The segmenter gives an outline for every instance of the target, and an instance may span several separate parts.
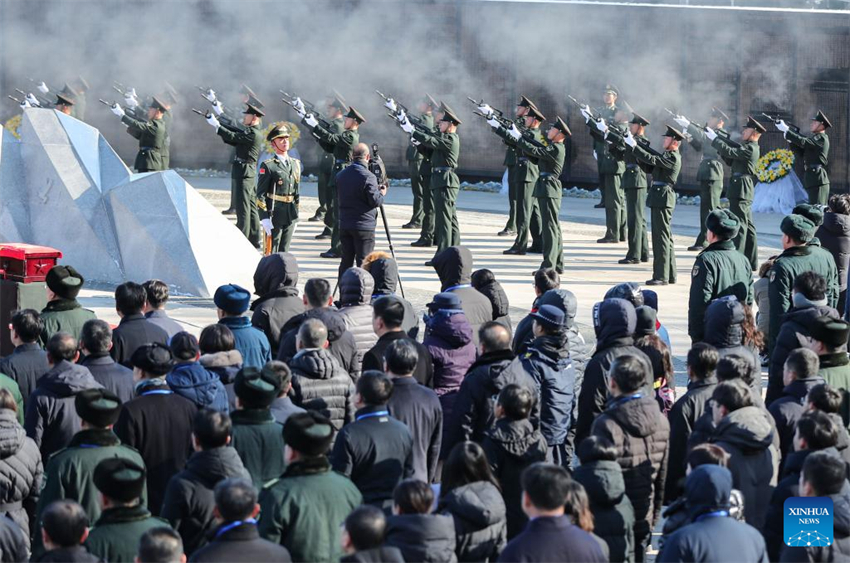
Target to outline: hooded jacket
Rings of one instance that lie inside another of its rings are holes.
[[[337,361],[344,371],[355,381],[360,375],[357,350],[354,335],[347,330],[345,321],[336,308],[325,307],[318,309],[311,309],[290,319],[284,326],[281,332],[280,346],[278,350],[277,359],[288,364],[296,354],[296,340],[297,332],[303,321],[310,319],[318,319],[324,323],[328,332],[328,351]]]
[[[201,355],[198,361],[205,369],[218,376],[227,394],[230,411],[236,410],[236,397],[234,389],[235,378],[237,374],[242,367],[242,357],[240,352],[236,349],[227,351]]]
[[[269,341],[272,350],[278,350],[282,328],[291,318],[304,312],[303,302],[298,293],[298,264],[294,255],[286,252],[281,252],[262,257],[254,274],[254,289],[259,298],[251,304],[252,311],[251,324],[265,333]]]
[[[458,561],[455,551],[456,543],[455,525],[451,516],[440,514],[412,514],[408,515],[395,515],[387,518],[387,530],[384,545],[398,548],[401,552],[405,561],[428,563],[453,563]]]
[[[703,341],[717,348],[719,355],[723,357],[734,354],[749,358],[753,365],[759,367],[761,364],[757,351],[743,343],[744,335],[742,325],[745,318],[744,306],[733,296],[728,296],[713,301],[707,308],[705,314],[705,329]]]
[[[226,391],[218,376],[214,373],[205,369],[201,363],[195,361],[175,365],[166,377],[166,381],[171,389],[176,393],[193,402],[199,409],[208,408],[226,413],[229,413],[229,403]]]
[[[225,325],[232,331],[235,341],[235,347],[241,354],[243,358],[243,365],[262,369],[265,364],[272,359],[270,345],[267,337],[262,331],[252,326],[250,319],[244,316],[233,316],[220,319],[219,323]]]
[[[388,255],[376,259],[364,267],[371,275],[374,281],[372,300],[387,295],[393,295],[403,303],[404,309],[404,315],[401,329],[414,339],[418,333],[419,319],[411,303],[396,293],[399,277],[397,262]]]
[[[42,459],[38,448],[31,438],[27,437],[25,432],[18,422],[14,412],[3,408],[0,412],[0,503],[4,505],[21,504],[4,512],[21,527],[26,537],[30,538],[30,515],[34,514],[41,490],[43,473]]]
[[[492,316],[494,320],[506,326],[506,328],[511,329],[511,325],[509,313],[510,306],[507,294],[499,282],[495,279],[490,282],[475,288],[489,300],[492,306]]]
[[[456,540],[455,552],[459,561],[480,562],[495,561],[506,543],[506,508],[500,491],[489,481],[478,481],[457,487],[440,498],[436,509],[436,513],[450,515],[454,520]]]
[[[360,373],[364,354],[375,345],[378,339],[372,324],[373,312],[371,304],[372,293],[374,288],[374,281],[371,275],[363,269],[356,267],[351,267],[343,274],[340,283],[340,291],[339,312],[345,323],[346,328],[354,337],[357,352],[355,370]]]
[[[461,246],[451,246],[436,254],[432,260],[432,264],[440,279],[442,292],[453,292],[461,298],[461,306],[472,329],[473,339],[476,347],[478,343],[478,330],[481,324],[494,320],[493,315],[493,306],[487,297],[471,286],[471,277],[473,262],[472,254],[468,248]]]
[[[610,562],[615,563],[634,560],[634,541],[633,530],[635,519],[634,510],[630,500],[626,494],[625,483],[621,467],[616,461],[600,460],[580,465],[573,471],[573,478],[584,487],[590,502],[590,509],[594,517],[594,533],[602,538],[609,547]]]
[[[462,310],[439,310],[427,319],[425,337],[423,343],[430,353],[434,365],[433,387],[439,398],[442,405],[444,420],[452,420],[453,405],[465,375],[475,361],[476,353],[471,326]],[[447,451],[445,445],[442,451]],[[444,431],[448,430],[444,424]]]
[[[842,294],[847,288],[847,281],[848,263],[850,263],[850,216],[832,212],[824,213],[823,223],[814,234],[820,240],[821,246],[832,254],[838,273],[839,290]]]
[[[306,349],[300,351],[289,363],[292,374],[292,387],[289,394],[294,404],[306,410],[315,410],[328,417],[337,432],[345,425],[353,421],[355,410],[353,403],[354,387],[350,377],[342,369],[327,349]]]

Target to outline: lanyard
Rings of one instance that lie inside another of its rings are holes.
[[[641,398],[644,395],[641,393],[635,393],[631,395],[618,398],[615,402],[615,404],[622,404],[630,401],[633,400]]]
[[[257,526],[257,519],[250,518],[243,521],[239,521],[233,522],[221,528],[215,535],[216,539],[223,534],[237,527],[248,524]]]
[[[381,410],[383,411],[378,411],[371,413],[364,414],[356,417],[356,421],[358,421],[369,418],[373,417],[388,416],[390,412],[387,410]]]
[[[82,443],[78,445],[78,447],[83,448],[89,448],[87,449],[97,448],[101,447],[101,446],[94,444],[90,444]]]
[[[718,511],[707,513],[697,517],[695,521],[700,521],[704,519],[718,517],[729,517],[729,512],[725,510]]]
[[[443,291],[444,293],[448,292],[452,292],[454,290],[463,288],[467,288],[471,287],[471,284],[460,284],[448,288]]]
[[[164,395],[173,394],[173,390],[150,390],[152,391],[148,391],[141,393],[141,396],[154,395]]]

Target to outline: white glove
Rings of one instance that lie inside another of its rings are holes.
[[[270,236],[272,233],[272,223],[270,219],[266,218],[261,220],[261,225],[266,234]]]
[[[318,121],[312,113],[311,114],[307,114],[304,118],[304,122],[310,127],[315,127],[318,125]]]
[[[28,100],[24,99],[19,104],[22,110],[23,109],[29,108],[32,106],[26,101]]]
[[[211,114],[209,112],[205,118],[208,124],[210,124],[213,128],[217,130],[220,126],[220,123],[216,117],[217,116],[215,116]]]
[[[510,129],[507,131],[510,136],[516,140],[519,140],[522,136],[515,124],[512,124]]]
[[[477,108],[479,112],[489,119],[492,115],[494,113],[493,110],[488,104],[482,103]]]
[[[211,103],[215,103],[217,99],[216,94],[212,89],[208,89],[208,91],[204,93],[201,95]]]
[[[498,129],[501,125],[498,120],[494,119],[496,118],[490,117],[492,118],[487,119],[487,123],[494,129]]]
[[[630,131],[627,131],[624,136],[624,140],[625,142],[629,147],[634,148],[637,146],[637,143]]]
[[[397,109],[397,105],[393,99],[389,97],[389,99],[385,101],[384,106],[389,110],[394,113]]]
[[[411,136],[410,139],[411,144],[414,146],[420,146],[420,141],[416,140],[415,137]]]
[[[776,129],[784,133],[788,132],[790,128],[789,127],[784,121],[785,120],[777,120],[775,123]]]
[[[135,88],[131,88],[125,93],[125,97],[130,97],[137,98],[137,94],[135,90]]]
[[[48,94],[49,90],[45,83],[42,81],[37,85],[37,89],[43,94]]]
[[[681,128],[686,129],[690,126],[690,121],[683,116],[679,115],[678,115],[674,117],[674,120]]]
[[[405,111],[401,109],[399,109],[396,113],[395,118],[399,124],[404,123],[402,122],[407,121],[407,117]]]
[[[598,161],[598,156],[596,151],[594,149],[592,152],[594,160],[597,161]]]
[[[35,97],[32,93],[28,93],[25,98],[26,101],[33,107],[41,107],[40,103]]]
[[[216,116],[221,116],[224,111],[224,109],[220,101],[216,100],[211,106],[214,113],[215,111]]]
[[[582,113],[585,114],[591,114],[591,109],[589,105],[588,104],[584,104],[579,106]]]
[[[413,134],[414,130],[413,126],[407,118],[405,115],[402,121],[400,121],[400,126],[402,130],[409,134]]]
[[[303,117],[307,112],[304,104],[302,100],[298,97],[297,97],[292,100],[292,104],[296,112]]]
[[[133,96],[126,96],[124,99],[125,105],[131,108],[134,108],[138,106],[138,100]]]
[[[605,134],[608,130],[608,127],[606,123],[601,119],[595,122],[596,129],[601,132]]]
[[[587,123],[589,123],[592,118],[592,116],[590,112],[585,110],[586,109],[582,108],[581,113]]]
[[[712,129],[709,127],[705,127],[705,134],[707,138],[711,141],[715,140],[718,136],[716,132]]]
[[[125,113],[123,109],[119,104],[115,103],[111,106],[111,112],[120,118],[124,117]]]

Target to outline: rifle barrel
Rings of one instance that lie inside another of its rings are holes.
[[[191,108],[191,110],[195,113],[204,117],[206,117],[206,113],[203,112],[195,108]]]
[[[99,102],[110,107],[112,107],[112,104],[104,100],[99,98]]]

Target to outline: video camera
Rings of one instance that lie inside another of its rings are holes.
[[[388,183],[385,166],[382,159],[379,154],[379,147],[377,143],[373,143],[371,146],[372,155],[369,164],[369,169],[377,178],[379,187],[384,186]]]

